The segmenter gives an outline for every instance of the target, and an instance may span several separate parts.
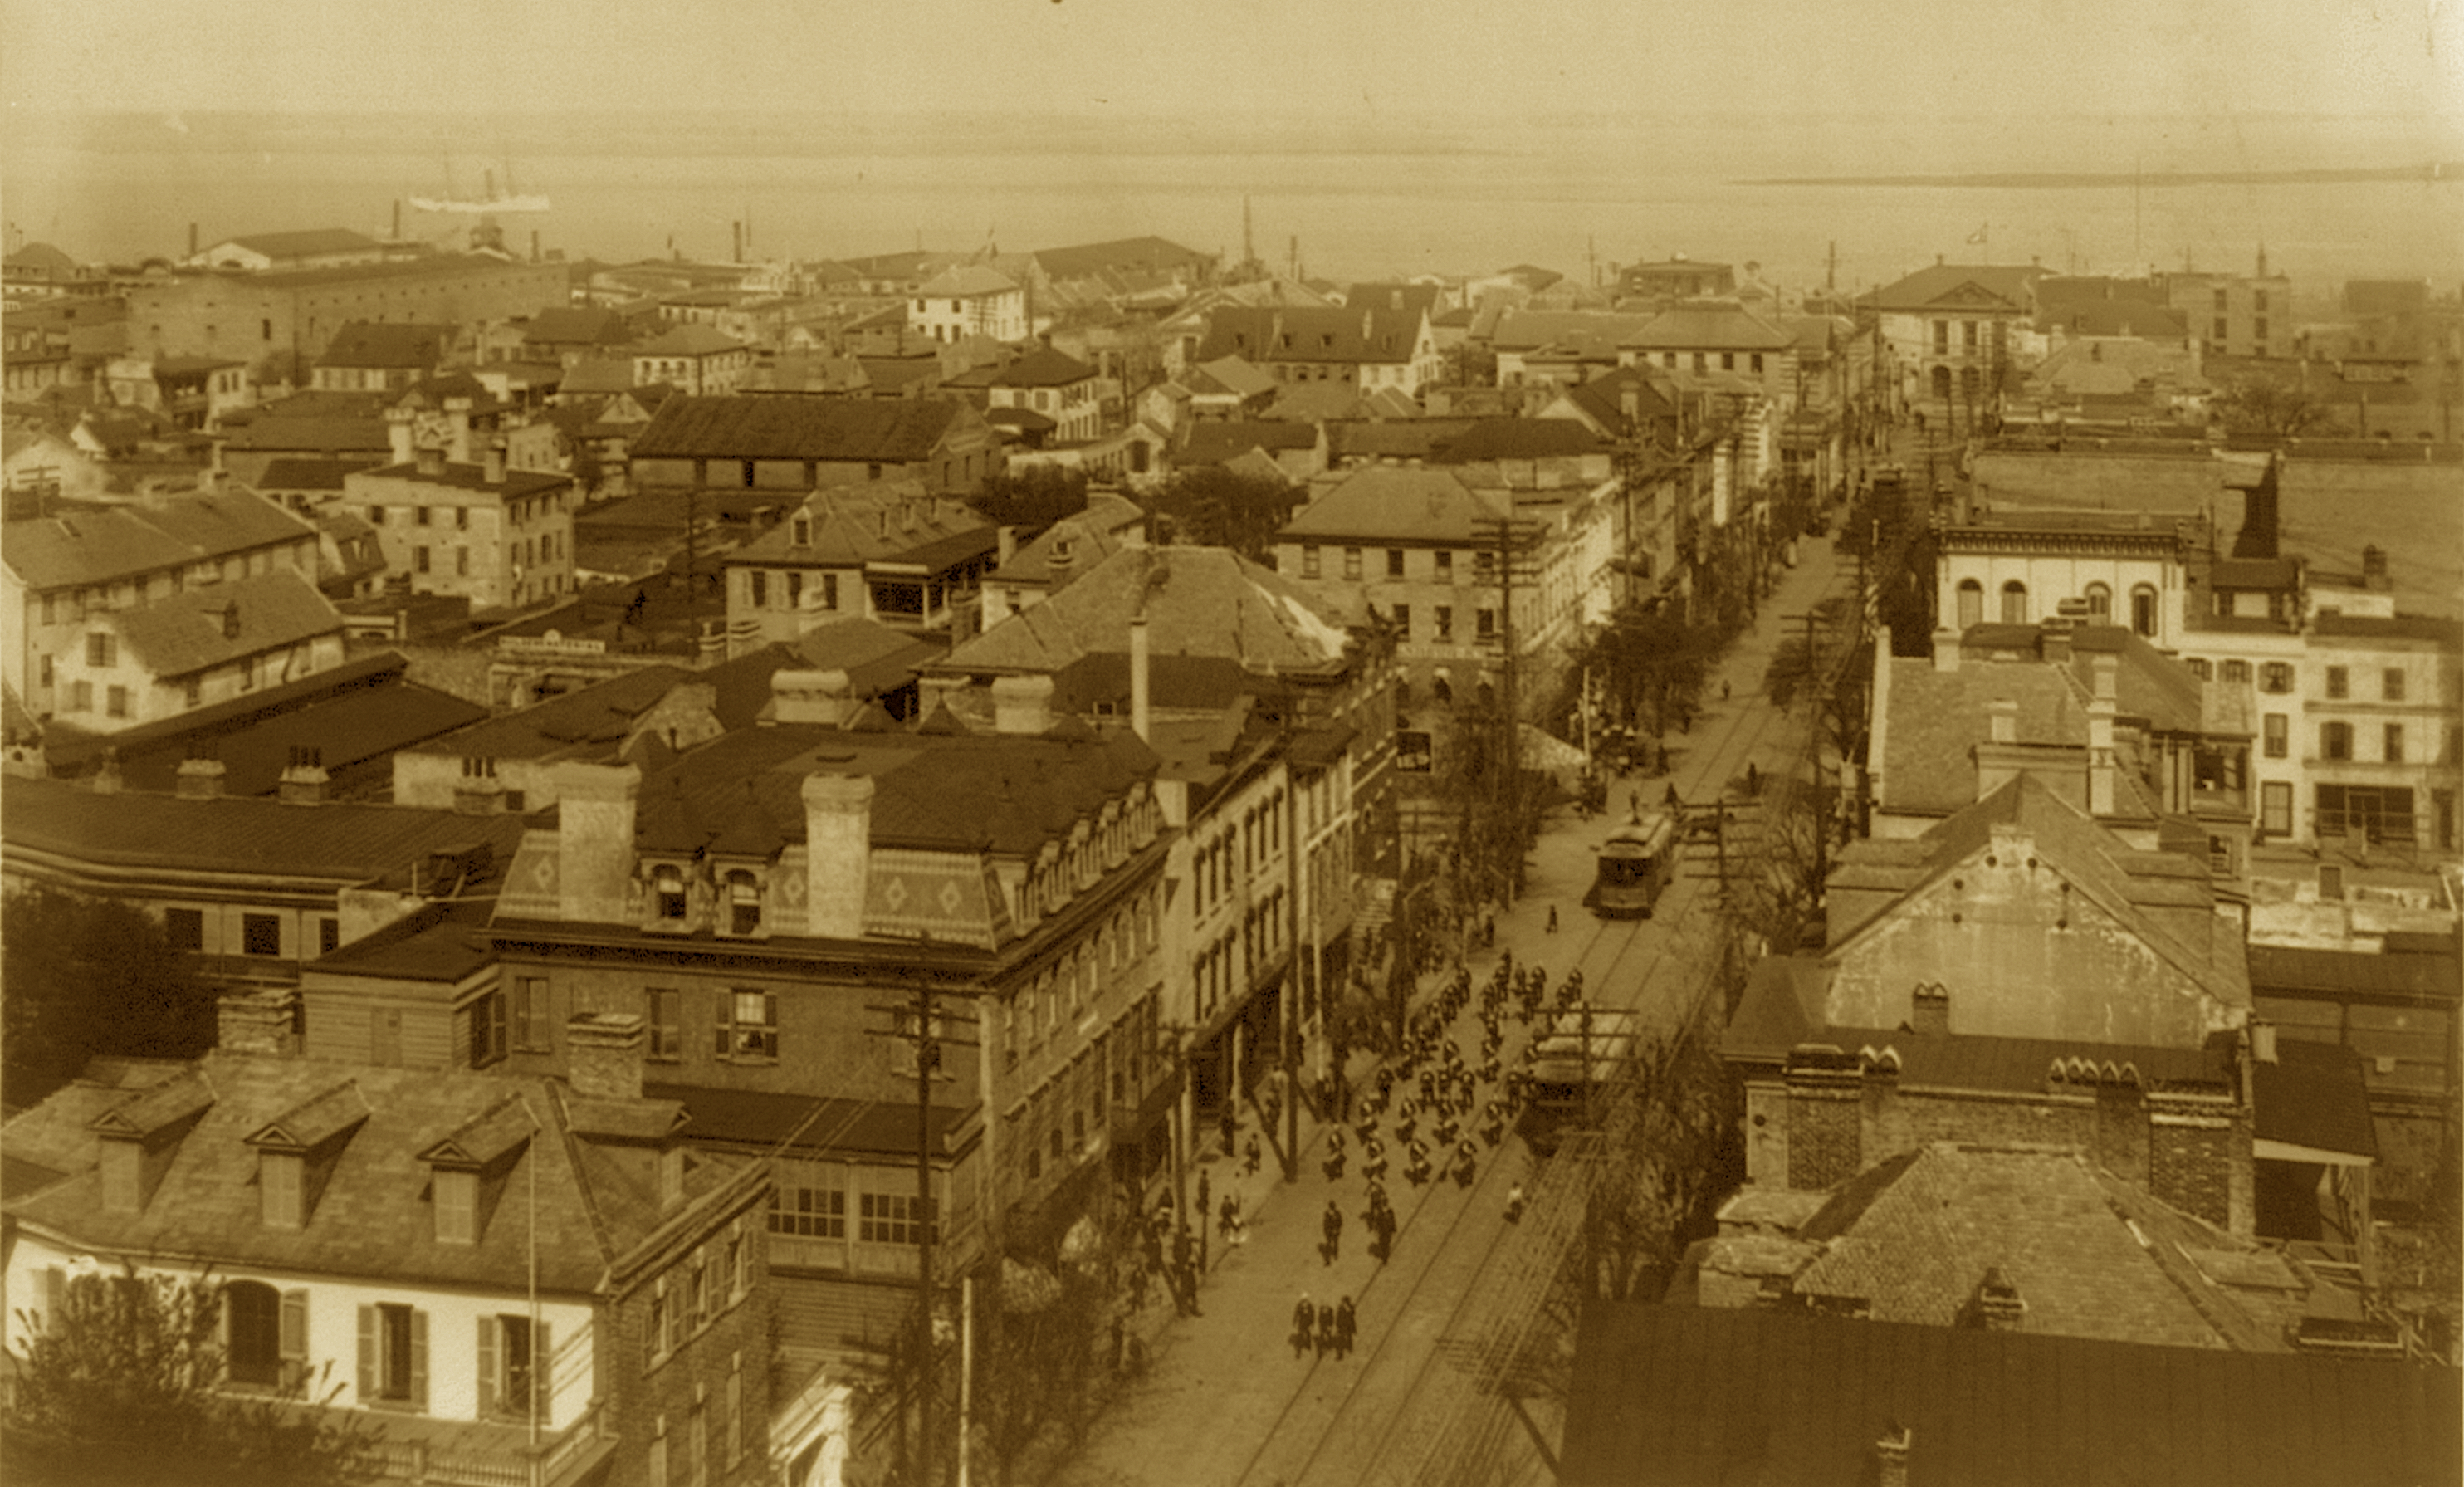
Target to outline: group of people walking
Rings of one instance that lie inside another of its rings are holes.
[[[1306,1292],[1295,1304],[1289,1340],[1296,1359],[1308,1356],[1313,1351],[1321,1360],[1331,1353],[1338,1360],[1349,1357],[1356,1337],[1356,1315],[1353,1302],[1348,1295],[1341,1297],[1335,1304],[1313,1304]]]

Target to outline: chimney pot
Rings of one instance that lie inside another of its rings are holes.
[[[1949,993],[1946,985],[1939,982],[1918,984],[1912,992],[1910,1029],[1917,1034],[1926,1036],[1946,1036],[1949,1034]]]

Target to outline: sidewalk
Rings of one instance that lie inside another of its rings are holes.
[[[1389,1195],[1403,1224],[1390,1263],[1369,1257],[1358,1154],[1349,1137],[1346,1176],[1331,1184],[1322,1175],[1325,1125],[1303,1108],[1294,1182],[1282,1181],[1269,1144],[1257,1174],[1244,1173],[1240,1156],[1217,1152],[1214,1129],[1203,1132],[1188,1189],[1195,1204],[1199,1171],[1207,1176],[1208,1269],[1199,1290],[1201,1316],[1179,1318],[1159,1291],[1132,1325],[1148,1345],[1147,1375],[1126,1384],[1082,1449],[1048,1478],[1064,1487],[1234,1487],[1265,1454],[1281,1458],[1309,1448],[1270,1439],[1287,1420],[1303,1434],[1353,1390],[1376,1342],[1396,1326],[1416,1284],[1441,1258],[1440,1237],[1468,1203],[1493,1201],[1500,1165],[1527,1182],[1529,1159],[1518,1138],[1483,1157],[1480,1183],[1467,1194],[1443,1179],[1417,1190],[1401,1179],[1401,1153],[1390,1149]],[[1798,566],[1779,571],[1773,593],[1714,668],[1691,734],[1671,736],[1672,775],[1613,780],[1608,818],[1582,819],[1561,807],[1543,821],[1525,896],[1496,913],[1497,945],[1465,958],[1475,986],[1485,984],[1501,952],[1547,967],[1552,986],[1572,966],[1580,947],[1602,938],[1579,904],[1592,877],[1598,836],[1624,814],[1628,790],[1654,804],[1672,783],[1686,800],[1707,798],[1752,763],[1767,771],[1790,766],[1799,755],[1805,717],[1776,717],[1759,702],[1763,677],[1787,624],[1829,593],[1840,568],[1827,540],[1801,542]],[[1315,1305],[1350,1296],[1360,1313],[1361,1348],[1349,1359],[1295,1357],[1287,1341],[1294,1303],[1305,1292]],[[1248,1242],[1227,1251],[1213,1225],[1225,1192],[1238,1194]],[[1339,1258],[1328,1266],[1318,1252],[1324,1208],[1332,1196],[1346,1218]],[[1455,1241],[1485,1243],[1502,1218],[1470,1214]],[[1374,1083],[1376,1055],[1355,1052],[1347,1068],[1356,1091]],[[1467,1055],[1476,1050],[1477,1020],[1467,1012],[1454,1030]],[[1416,1009],[1452,975],[1442,968],[1423,978]],[[1426,1348],[1436,1342],[1414,1331],[1397,1339],[1397,1347]],[[1257,1111],[1243,1107],[1240,1141],[1257,1129]],[[1551,905],[1557,905],[1562,929],[1552,936],[1546,925]],[[1509,1032],[1507,1054],[1520,1051],[1521,1033]],[[1729,700],[1717,699],[1722,679],[1730,683]]]

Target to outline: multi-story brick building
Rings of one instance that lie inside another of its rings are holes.
[[[2187,317],[2192,339],[2208,356],[2274,359],[2295,356],[2299,331],[2289,276],[2269,273],[2264,249],[2260,249],[2254,275],[2188,272],[2164,276],[2165,303]]]
[[[413,593],[465,596],[477,610],[517,609],[555,598],[574,588],[573,519],[580,499],[571,476],[507,469],[503,450],[491,440],[475,464],[448,461],[444,449],[418,449],[411,460],[345,476],[342,505],[370,523],[389,573],[405,576]]]
[[[567,301],[567,269],[562,263],[520,264],[490,255],[441,254],[404,260],[263,273],[183,273],[166,279],[139,281],[127,289],[129,347],[140,354],[237,358],[255,366],[273,355],[296,358],[297,368],[312,365],[345,324],[357,321],[471,326],[522,320]]]

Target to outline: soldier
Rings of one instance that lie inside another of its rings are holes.
[[[1328,1131],[1328,1154],[1321,1165],[1327,1179],[1330,1183],[1341,1180],[1346,1166],[1347,1155],[1343,1132],[1340,1126]]]
[[[1468,1188],[1475,1179],[1478,1149],[1470,1140],[1463,1140],[1457,1148],[1454,1176],[1459,1187]]]

